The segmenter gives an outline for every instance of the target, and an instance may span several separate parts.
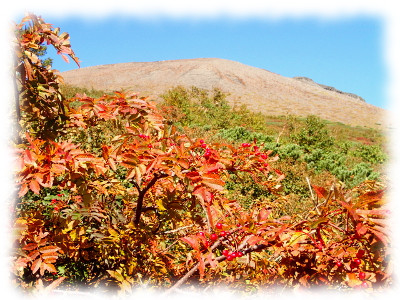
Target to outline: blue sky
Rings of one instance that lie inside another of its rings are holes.
[[[81,18],[57,18],[41,14],[45,20],[71,35],[71,43],[76,55],[82,60],[81,67],[105,64],[140,61],[151,61],[206,57],[217,57],[237,61],[289,77],[298,76],[306,76],[319,83],[332,86],[343,91],[357,94],[362,97],[369,103],[387,109],[388,101],[385,91],[386,73],[384,61],[383,21],[376,17],[355,17],[335,19],[325,19],[312,17],[271,19],[265,18],[245,18],[237,19],[222,17],[191,20],[187,18],[172,18],[162,17],[149,19],[117,15],[111,15],[95,19]],[[67,64],[61,59],[55,59],[54,68],[63,71],[77,68],[73,63]],[[54,52],[48,52],[54,58]]]

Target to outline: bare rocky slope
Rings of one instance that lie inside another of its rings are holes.
[[[345,124],[379,128],[384,128],[389,125],[384,122],[387,118],[387,111],[367,103],[360,97],[350,93],[346,93],[329,86],[318,84],[308,78],[302,77],[288,78],[263,69],[257,68],[233,61],[215,58],[200,58],[196,59],[189,59],[151,62],[136,62],[94,66],[63,72],[62,75],[66,84],[109,91],[116,90],[131,90],[137,92],[141,95],[159,99],[159,95],[163,93],[170,88],[180,85],[186,87],[196,86],[208,90],[218,88],[225,92],[229,93],[228,100],[232,105],[246,104],[250,110],[270,115],[280,115],[293,114],[303,116],[314,114],[324,119]]]

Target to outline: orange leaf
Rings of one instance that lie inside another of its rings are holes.
[[[31,266],[31,269],[33,274],[37,272],[39,269],[42,263],[42,259],[40,257],[34,261]]]
[[[221,163],[218,162],[214,164],[206,164],[202,167],[202,171],[206,173],[210,173],[215,172],[224,167]]]
[[[377,238],[381,240],[383,244],[387,247],[387,246],[389,242],[388,238],[386,236],[382,231],[376,230],[372,228],[369,228],[370,232],[372,232]],[[377,227],[379,226],[375,226],[375,228]]]
[[[66,55],[62,54],[61,55],[62,57],[65,62],[69,63],[69,59]]]
[[[59,174],[64,172],[64,171],[68,169],[63,165],[59,164],[52,164],[51,169],[52,172],[55,173]]]
[[[59,286],[66,277],[64,276],[65,277],[60,277],[54,281],[48,286],[44,289],[48,292]]]
[[[42,264],[44,269],[52,273],[57,272],[57,270],[53,264],[49,263],[44,263]]]
[[[350,287],[354,287],[362,283],[362,281],[360,281],[357,274],[355,273],[347,273],[347,283]]]
[[[204,276],[205,266],[204,258],[202,257],[200,257],[199,262],[199,268],[200,278],[201,280]]]
[[[111,168],[114,172],[116,171],[116,167],[115,162],[112,158],[109,158],[108,162]]]
[[[45,246],[47,247],[42,247],[40,250],[40,252],[44,254],[45,253],[58,252],[56,251],[60,250],[60,248],[56,246]]]
[[[32,250],[36,249],[37,248],[37,244],[35,243],[30,243],[26,245],[21,249],[29,251]]]
[[[31,260],[33,260],[37,258],[40,254],[41,253],[37,250],[33,250],[35,251],[30,252],[28,256]]]
[[[178,164],[182,167],[186,169],[188,169],[190,165],[188,161],[184,159],[178,159]]]
[[[212,267],[210,268],[215,268],[218,264],[218,263],[215,259],[214,254],[212,252],[208,252],[210,253],[206,254],[206,263],[207,263]]]
[[[264,239],[258,236],[252,236],[247,240],[249,241],[247,241],[249,245],[254,245],[259,243],[264,244],[268,244],[268,242]]]
[[[206,185],[216,190],[222,191],[223,189],[223,185],[226,183],[223,180],[214,178],[208,178],[203,176],[202,182]]]
[[[40,186],[38,182],[36,181],[38,180],[33,179],[33,180],[29,182],[29,187],[35,194],[39,194],[40,190]]]
[[[22,185],[18,194],[19,197],[23,197],[28,191],[29,189],[27,184],[22,184]]]

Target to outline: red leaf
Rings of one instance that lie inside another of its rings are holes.
[[[198,250],[199,250],[199,243],[198,239],[194,236],[189,236],[185,237],[181,237],[181,240],[189,244],[193,249]]]
[[[109,157],[110,153],[110,151],[111,147],[104,145],[102,145],[102,155],[105,161],[107,161]]]
[[[338,200],[339,203],[348,211],[355,221],[358,221],[359,219],[359,217],[355,210],[352,206],[352,205],[349,204],[343,201]]]
[[[262,208],[259,214],[258,219],[259,221],[263,221],[269,218],[267,217],[271,214],[271,210],[270,209],[268,210],[264,208]]]
[[[197,196],[201,201],[204,205],[204,203],[211,204],[213,199],[213,196],[211,192],[207,190],[208,189],[203,186],[197,186],[193,192],[192,194]]]
[[[361,236],[363,236],[367,231],[367,227],[365,226],[361,223],[357,223],[356,227],[357,233]]]
[[[325,188],[314,185],[312,185],[312,186],[314,190],[318,196],[320,198],[324,198],[326,197],[328,193]]]
[[[201,257],[199,259],[199,267],[200,279],[202,279],[204,277],[205,265],[204,259],[205,258]]]
[[[194,182],[197,182],[201,180],[200,174],[196,171],[192,171],[186,174],[186,176]]]

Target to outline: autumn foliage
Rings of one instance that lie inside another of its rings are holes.
[[[257,141],[235,147],[229,144],[213,144],[184,135],[162,117],[152,102],[131,92],[116,92],[96,99],[80,94],[65,100],[60,86],[62,78],[50,67],[44,67],[35,52],[43,44],[54,46],[65,59],[67,54],[78,64],[78,59],[70,47],[68,34],[61,33],[36,15],[27,15],[16,28],[16,62],[15,75],[19,96],[15,103],[20,135],[16,144],[18,197],[15,213],[15,241],[13,268],[15,284],[26,290],[45,287],[75,289],[77,284],[92,287],[118,287],[121,293],[142,284],[165,288],[169,292],[194,284],[202,286],[223,284],[250,292],[266,286],[366,288],[376,289],[390,285],[388,250],[391,244],[386,231],[385,218],[389,212],[385,207],[384,188],[372,181],[367,181],[349,191],[336,184],[328,187],[312,186],[313,207],[298,215],[283,216],[274,208],[273,200],[264,200],[247,210],[238,200],[229,197],[225,187],[227,182],[239,181],[246,176],[279,198],[284,174],[273,166],[278,157],[263,149]]]

